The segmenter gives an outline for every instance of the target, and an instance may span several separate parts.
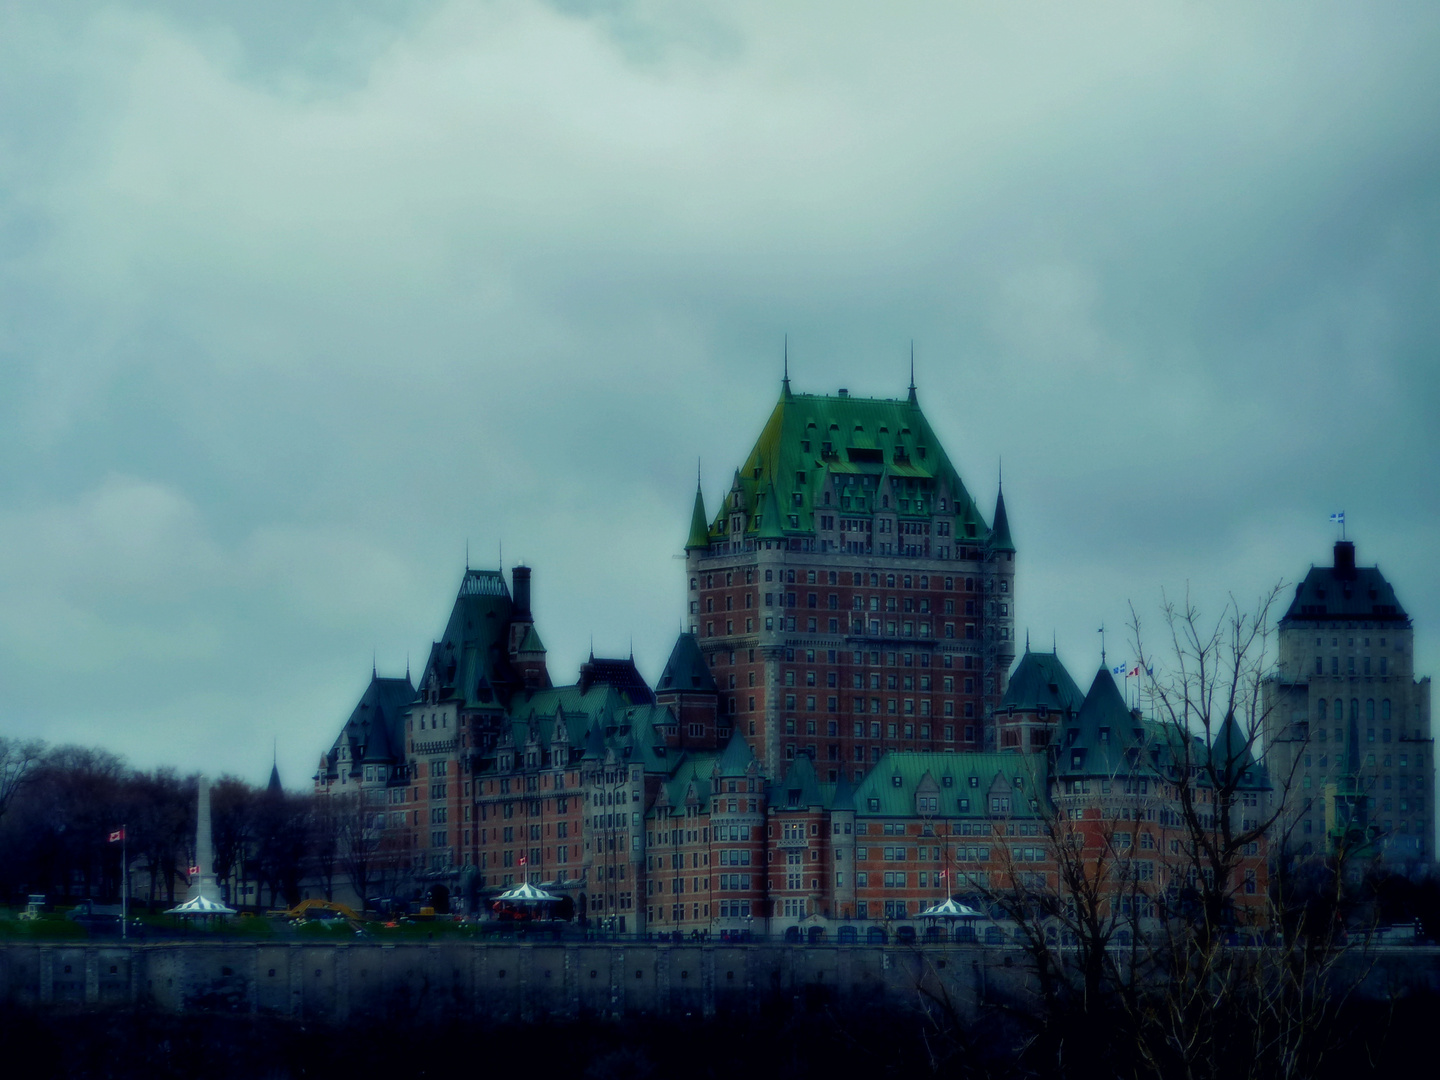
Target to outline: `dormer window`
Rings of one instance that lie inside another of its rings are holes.
[[[979,788],[978,776],[972,775],[968,779],[969,787],[974,788]]]
[[[947,774],[942,779],[942,787],[949,788],[953,787],[953,776]]]
[[[869,798],[867,801],[867,809],[871,812],[878,812],[880,808],[880,800],[877,798]]]
[[[1101,727],[1099,730],[1099,741],[1102,743],[1108,743],[1109,739],[1110,731],[1109,727]]]
[[[892,786],[898,788],[902,787],[902,777],[898,774],[894,774],[892,777]]]

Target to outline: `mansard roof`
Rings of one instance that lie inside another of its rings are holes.
[[[914,499],[915,512],[893,505],[889,509],[904,516],[929,517],[937,512],[938,497],[947,499],[945,515],[957,518],[956,537],[984,543],[992,533],[913,395],[907,400],[783,393],[710,525],[707,542],[720,542],[731,536],[729,517],[737,508],[744,513],[747,539],[814,534],[814,515],[831,476],[869,477],[863,504],[854,511],[863,514],[878,508],[878,484],[889,478],[918,482],[926,497]],[[998,550],[1014,550],[1007,532],[992,539],[1004,545]]]
[[[718,693],[718,688],[701,651],[696,636],[690,633],[680,633],[656,687],[657,692],[687,692]]]
[[[1012,708],[1017,711],[1034,711],[1041,707],[1060,713],[1078,711],[1084,700],[1084,696],[1054,652],[1046,653],[1030,651],[1028,646],[1010,679],[1006,692],[1001,702],[1001,709]]]
[[[1040,816],[1048,807],[1043,756],[1011,753],[951,753],[896,751],[885,754],[856,786],[851,800],[858,817],[920,818],[916,797],[920,793],[937,795],[937,816],[949,818],[986,818],[990,817],[989,794],[993,790],[1003,789],[1011,800],[1005,816],[1020,818]]]
[[[1398,601],[1393,588],[1376,567],[1360,567],[1355,564],[1354,542],[1340,541],[1335,544],[1333,565],[1328,567],[1311,567],[1305,578],[1297,587],[1295,597],[1280,623],[1303,622],[1385,622],[1409,625],[1409,617]]]
[[[338,775],[340,746],[347,746],[350,772],[357,773],[364,762],[394,764],[405,759],[404,723],[409,706],[416,700],[416,692],[409,678],[381,678],[372,671],[372,677],[342,729],[326,759],[329,775]]]
[[[633,704],[653,704],[655,700],[654,694],[636,667],[633,657],[621,658],[597,658],[592,654],[587,662],[580,668],[579,687],[583,693],[598,685],[613,687]]]
[[[500,570],[467,569],[441,639],[433,644],[422,680],[422,688],[433,678],[441,700],[456,700],[463,708],[491,704],[503,705],[520,683],[509,665],[507,642],[513,607],[508,587]]]

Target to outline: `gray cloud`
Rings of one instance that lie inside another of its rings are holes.
[[[523,558],[536,567],[537,606],[557,676],[596,649],[635,648],[643,669],[657,673],[682,611],[678,563],[698,457],[712,503],[758,432],[778,390],[779,340],[788,331],[797,388],[900,395],[915,338],[923,404],[985,505],[1002,455],[1021,559],[1020,618],[1082,673],[1097,661],[1095,629],[1190,583],[1212,609],[1230,589],[1243,598],[1328,556],[1328,512],[1346,508],[1365,560],[1379,560],[1417,621],[1421,671],[1440,672],[1440,587],[1426,570],[1437,523],[1437,123],[1437,17],[1429,7],[1016,7],[899,5],[879,17],[836,5],[408,4],[75,4],[0,15],[0,731],[104,742],[137,760],[263,773],[272,734],[292,783],[304,777],[362,686],[373,649],[389,671],[420,655],[444,620],[469,538],[476,563]]]

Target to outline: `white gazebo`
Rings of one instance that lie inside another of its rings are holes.
[[[209,789],[207,777],[201,775],[198,782],[197,811],[196,862],[187,900],[175,907],[164,913],[185,918],[207,918],[234,915],[235,911],[222,902],[213,869],[213,853]]]

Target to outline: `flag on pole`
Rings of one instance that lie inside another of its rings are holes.
[[[1134,677],[1138,678],[1142,672],[1138,663],[1134,668],[1127,673],[1126,677],[1129,678]]]
[[[522,854],[519,858],[518,864],[522,866],[527,865],[527,860],[526,856]]]
[[[112,843],[117,842],[122,842],[125,838],[125,831],[123,826],[120,829],[111,831],[108,835],[108,842]]]
[[[200,874],[201,870],[198,865],[188,867],[188,872],[189,876],[197,876]]]
[[[1330,514],[1330,520],[1335,523],[1345,524],[1345,513],[1343,511]]]
[[[1113,675],[1125,675],[1126,669],[1124,665],[1119,665],[1112,668],[1111,670]]]

